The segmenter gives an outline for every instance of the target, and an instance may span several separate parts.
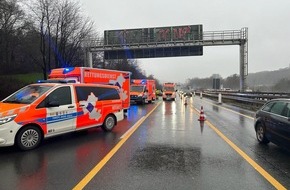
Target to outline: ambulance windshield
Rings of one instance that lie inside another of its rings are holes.
[[[165,86],[163,90],[164,91],[171,91],[171,92],[175,91],[174,87],[169,87]]]
[[[3,103],[12,103],[25,104],[29,104],[36,100],[39,97],[46,92],[51,88],[51,86],[37,85],[29,85],[25,87],[16,92],[7,98],[3,100]]]
[[[133,86],[132,84],[131,89],[130,91],[133,92],[144,92],[144,86]]]

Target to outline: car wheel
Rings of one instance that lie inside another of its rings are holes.
[[[102,129],[105,131],[110,131],[114,128],[115,124],[116,124],[115,119],[113,115],[108,115],[105,119],[104,124],[103,122]]]
[[[259,142],[260,143],[266,144],[270,142],[266,137],[265,135],[266,133],[265,127],[260,123],[258,123],[256,127],[256,135],[257,139]]]
[[[42,137],[40,129],[34,126],[28,126],[22,128],[17,135],[16,140],[16,145],[22,150],[30,150],[36,148],[40,143],[42,139]]]

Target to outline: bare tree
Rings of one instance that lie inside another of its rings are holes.
[[[80,6],[77,2],[73,2],[68,0],[64,0],[59,4],[58,9],[58,15],[56,31],[55,32],[56,36],[55,41],[58,47],[58,51],[55,57],[55,62],[58,63],[57,66],[58,67],[62,66],[79,65],[81,61],[85,61],[79,59],[79,55],[80,51],[83,55],[83,51],[81,51],[81,42],[86,38],[92,36],[93,32],[93,23],[87,18],[83,18],[80,14],[81,11]]]
[[[46,73],[53,68],[77,65],[84,61],[80,57],[80,51],[83,58],[83,51],[81,48],[81,41],[85,38],[93,33],[93,22],[89,21],[89,19],[83,19],[80,13],[80,8],[79,4],[72,0],[31,0],[34,2],[27,5],[32,12],[32,17],[35,18],[35,27],[39,29],[40,43],[40,51],[42,55],[42,68],[45,79],[46,77]]]
[[[17,63],[16,61],[15,48],[18,44],[18,39],[17,37],[21,30],[25,25],[24,16],[24,12],[19,8],[18,1],[16,0],[1,0],[0,3],[0,62],[1,72],[5,72],[9,71],[13,69]]]
[[[51,63],[51,57],[52,55],[50,46],[51,46],[52,41],[51,39],[53,35],[52,32],[53,23],[55,22],[56,8],[57,4],[57,0],[30,0],[32,1],[25,2],[25,4],[30,11],[31,9],[31,12],[29,12],[30,17],[34,20],[34,25],[37,32],[38,30],[39,40],[39,51],[42,55],[41,62],[37,64],[41,67],[43,74],[45,80],[46,78],[46,72],[52,68]]]

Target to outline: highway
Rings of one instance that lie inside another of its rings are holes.
[[[45,140],[40,147],[34,150],[23,152],[13,147],[0,148],[0,190],[33,189],[101,189],[152,190],[222,189],[253,189],[257,190],[274,189],[290,189],[290,153],[274,144],[259,145],[255,137],[253,112],[225,104],[218,105],[213,100],[197,97],[193,97],[188,100],[188,104],[184,106],[184,100],[179,98],[174,101],[166,101],[158,100],[151,104],[141,105],[131,105],[126,118],[117,125],[111,133],[105,133],[99,128],[63,135]],[[201,105],[204,110],[206,121],[202,123],[198,122]]]

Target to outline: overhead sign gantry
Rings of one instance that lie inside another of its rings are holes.
[[[243,28],[240,30],[208,31],[204,33],[202,25],[188,25],[184,26],[175,26],[165,27],[145,28],[114,30],[108,30],[104,31],[104,40],[88,40],[85,42],[86,50],[86,65],[92,66],[92,52],[104,52],[104,59],[127,59],[148,58],[167,57],[190,56],[203,56],[203,46],[240,45],[240,90],[243,91],[246,89],[245,80],[248,73],[248,28]]]

